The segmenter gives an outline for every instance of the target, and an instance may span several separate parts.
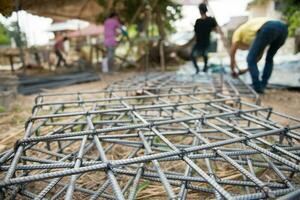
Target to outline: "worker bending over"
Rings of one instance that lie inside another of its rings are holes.
[[[257,93],[263,93],[267,85],[273,69],[273,58],[276,53],[280,47],[284,44],[286,39],[288,35],[288,30],[287,25],[280,21],[276,20],[272,20],[268,18],[261,17],[252,19],[241,25],[233,34],[231,51],[230,51],[232,75],[236,76],[249,70],[251,75],[253,87]],[[235,56],[237,49],[241,49],[244,50],[249,49],[249,54],[248,52],[247,59],[248,69],[242,72],[240,71],[239,73],[236,71],[237,67]],[[269,47],[266,56],[265,64],[262,76],[260,79],[257,63],[261,58],[265,49],[268,45]]]

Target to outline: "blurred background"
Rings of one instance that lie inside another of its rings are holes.
[[[0,0],[0,112],[5,113],[9,110],[17,95],[28,95],[35,94],[54,88],[62,88],[69,85],[102,80],[109,76],[109,80],[121,73],[143,73],[149,71],[176,71],[183,73],[192,74],[194,69],[191,65],[190,56],[191,49],[194,43],[194,26],[196,19],[200,17],[198,6],[203,0],[167,0],[163,1],[155,0],[62,0]],[[234,30],[249,19],[257,17],[268,17],[285,21],[289,27],[289,37],[275,59],[275,69],[271,81],[271,86],[275,87],[298,90],[300,86],[300,54],[300,3],[296,0],[209,0],[209,16],[214,16],[225,35],[227,41],[231,41]],[[118,45],[115,58],[116,68],[112,74],[103,74],[103,63],[107,53],[103,43],[104,35],[104,21],[112,11],[117,12],[128,35],[120,34],[118,38]],[[211,38],[212,44],[210,48],[209,73],[229,71],[229,57],[221,39],[219,35],[213,34]],[[57,67],[57,57],[55,53],[55,43],[65,37],[69,38],[63,44],[63,55],[68,65],[61,67]],[[247,52],[239,51],[236,59],[241,68],[246,68],[246,58]],[[249,75],[244,75],[244,79],[249,82]]]

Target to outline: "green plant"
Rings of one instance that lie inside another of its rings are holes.
[[[145,189],[150,185],[150,181],[146,180],[147,181],[144,181],[138,185],[137,193]]]
[[[26,38],[26,34],[23,32],[19,30],[18,23],[19,22],[15,21],[13,22],[6,27],[7,29],[8,35],[15,40],[17,47],[24,46],[26,46],[27,42]]]
[[[296,0],[279,0],[277,1],[283,4],[283,5],[281,9],[283,13],[283,15],[285,19],[288,23],[289,27],[289,34],[290,36],[294,36],[296,31],[300,26],[300,1]]]
[[[0,45],[4,45],[3,44],[5,45],[10,44],[10,40],[9,35],[4,25],[0,23]]]
[[[2,113],[6,112],[6,109],[2,106],[0,104],[0,113]]]

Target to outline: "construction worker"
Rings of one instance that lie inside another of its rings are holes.
[[[231,51],[230,51],[232,75],[237,76],[249,70],[251,75],[254,90],[259,93],[263,93],[267,85],[273,69],[273,58],[280,47],[284,44],[286,39],[288,35],[288,30],[287,25],[280,21],[262,17],[249,20],[245,23],[240,26],[233,34]],[[237,49],[245,50],[249,49],[249,52],[247,58],[248,69],[239,72],[238,73],[236,69],[238,68],[236,63],[235,56]],[[259,71],[257,65],[258,61],[262,58],[263,53],[267,46],[269,46],[266,56],[265,64],[262,76],[260,80]]]
[[[56,67],[60,67],[61,66],[61,62],[63,62],[64,66],[66,67],[68,66],[66,61],[63,55],[64,49],[64,42],[68,40],[68,37],[64,37],[62,38],[58,38],[55,43],[54,46],[54,50],[57,57],[57,62]]]
[[[118,30],[120,30],[122,34],[128,37],[128,33],[127,32],[122,26],[122,24],[119,18],[117,13],[114,12],[113,11],[105,21],[104,24],[104,44],[107,49],[107,53],[108,65],[109,70],[111,71],[113,70],[114,62],[115,51],[117,44],[117,40]]]
[[[197,19],[194,28],[196,39],[196,43],[193,48],[191,54],[191,58],[193,63],[196,70],[196,74],[198,74],[200,70],[196,60],[199,55],[203,56],[204,63],[204,67],[202,71],[207,72],[208,65],[207,67],[208,59],[208,50],[210,43],[210,35],[213,30],[219,31],[218,30],[218,26],[216,21],[215,18],[207,16],[207,11],[208,11],[207,7],[205,3],[201,3],[199,6],[199,10],[201,15],[201,18]]]

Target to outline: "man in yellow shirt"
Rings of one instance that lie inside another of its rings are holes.
[[[230,51],[232,75],[236,76],[247,71],[248,70],[236,72],[237,65],[235,60],[235,56],[237,49],[245,50],[250,49],[247,57],[248,69],[250,72],[253,84],[255,91],[259,93],[263,93],[267,85],[273,69],[273,58],[280,47],[284,44],[287,37],[288,33],[287,25],[278,20],[274,20],[267,18],[262,17],[260,18],[255,18],[247,21],[246,23],[241,25],[233,34],[231,51]],[[258,70],[257,63],[261,58],[265,49],[268,45],[269,46],[266,57],[265,66],[263,72],[262,78],[260,79]]]

